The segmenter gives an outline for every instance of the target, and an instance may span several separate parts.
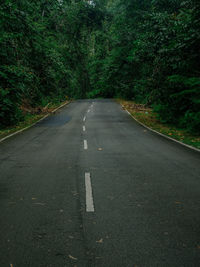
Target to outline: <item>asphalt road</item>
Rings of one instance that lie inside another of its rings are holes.
[[[70,104],[31,128],[0,143],[0,253],[0,267],[62,267],[66,266],[89,267],[139,267],[148,266],[168,267],[183,266],[187,267],[200,266],[200,153],[191,150],[147,130],[134,121],[118,104],[110,100],[81,100]]]

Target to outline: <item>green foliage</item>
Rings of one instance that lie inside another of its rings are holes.
[[[89,92],[88,92],[86,96],[88,97],[86,98],[93,98],[91,99],[96,98],[102,97],[102,92],[100,90],[96,89],[97,90],[93,90]]]
[[[66,0],[60,1],[31,1],[23,0],[19,1],[7,0],[0,4],[0,55],[1,59],[0,68],[0,127],[8,126],[14,124],[23,119],[21,106],[23,102],[33,107],[40,105],[45,105],[49,102],[63,100],[66,95],[70,97],[80,98],[85,97],[89,86],[89,82],[87,66],[88,56],[88,36],[92,30],[100,27],[103,16],[101,9],[89,4],[85,0],[77,1],[70,1]]]
[[[13,90],[9,88],[4,88],[6,89],[0,88],[0,120],[2,125],[11,125],[19,121],[23,116],[18,104],[20,99],[20,95],[15,93],[13,93]]]
[[[15,123],[23,118],[21,107],[24,101],[31,106],[44,105],[51,101],[59,101],[64,99],[66,95],[73,98],[120,97],[130,99],[153,106],[161,121],[181,126],[191,131],[199,132],[200,88],[200,75],[199,68],[200,56],[199,52],[200,34],[200,2],[196,0],[95,0],[91,2],[83,0],[77,1],[64,0],[60,1],[31,1],[23,0],[19,1],[7,0],[0,5],[0,55],[1,59],[0,70],[0,126],[3,127]]]
[[[90,80],[93,88],[100,89],[104,96],[109,97],[122,97],[132,99],[138,102],[145,103],[153,106],[159,117],[162,122],[171,123],[189,130],[199,132],[200,118],[199,120],[200,100],[200,82],[199,68],[200,56],[199,52],[200,34],[200,3],[196,0],[154,0],[150,1],[144,0],[140,1],[136,0],[119,0],[117,1],[107,1],[107,13],[102,26],[102,30],[93,33],[92,46],[94,52],[90,58],[89,70],[90,74]]]

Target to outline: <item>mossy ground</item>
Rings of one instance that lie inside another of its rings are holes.
[[[117,103],[118,101],[122,106],[124,108],[130,112],[132,116],[142,123],[154,130],[155,130],[170,137],[189,145],[194,147],[200,149],[200,136],[190,133],[184,129],[180,129],[174,126],[166,124],[161,123],[158,119],[157,115],[151,108],[145,107],[145,105],[135,103],[134,101],[128,101],[120,99],[117,99]]]

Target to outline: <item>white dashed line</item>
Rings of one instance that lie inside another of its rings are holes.
[[[87,140],[84,140],[84,149],[87,150],[88,149]]]
[[[94,205],[93,198],[92,189],[91,180],[90,173],[85,173],[85,182],[86,198],[86,212],[94,212]]]
[[[86,119],[86,117],[84,115],[83,121],[87,120]]]
[[[90,109],[87,111],[90,112]]]
[[[86,127],[84,125],[83,127],[83,131],[86,131]]]

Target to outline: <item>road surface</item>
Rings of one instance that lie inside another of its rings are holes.
[[[141,126],[136,122],[115,102],[111,100],[82,100],[71,103],[31,128],[0,143],[0,212],[1,216],[0,227],[0,249],[1,253],[0,262],[0,267],[58,267],[71,266],[76,267],[143,267],[147,266],[172,267],[179,266],[192,267],[200,266],[200,153],[191,150],[176,143],[157,135]]]

